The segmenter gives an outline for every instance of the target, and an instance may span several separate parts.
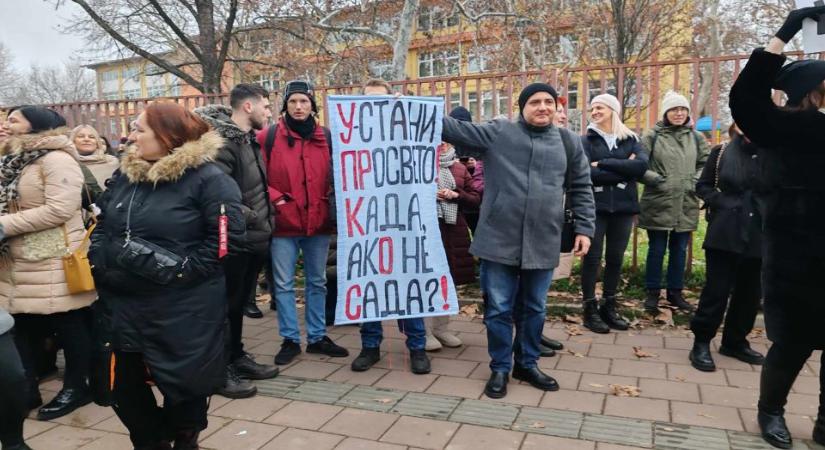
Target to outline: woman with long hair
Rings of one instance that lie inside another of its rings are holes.
[[[89,256],[100,300],[111,315],[109,323],[114,373],[112,396],[115,411],[128,430],[134,447],[142,449],[168,449],[172,440],[176,449],[197,448],[198,433],[207,427],[207,398],[224,383],[226,366],[225,347],[226,288],[221,260],[242,237],[245,227],[240,203],[241,197],[238,185],[212,162],[224,140],[198,116],[176,104],[157,103],[149,106],[138,117],[136,130],[131,135],[135,145],[123,158],[121,167],[100,200],[101,216],[93,236]],[[152,380],[164,397],[163,407],[157,405],[147,380]]]
[[[105,189],[105,183],[119,166],[119,162],[117,158],[108,153],[108,147],[107,143],[100,135],[95,128],[89,125],[81,125],[74,128],[71,133],[70,138],[78,154],[79,161],[91,171],[100,187]]]
[[[772,342],[762,367],[757,418],[764,440],[776,447],[791,448],[793,443],[784,419],[784,408],[790,390],[800,371],[814,350],[825,348],[825,328],[821,325],[825,312],[825,296],[820,281],[825,270],[825,189],[821,169],[825,163],[825,61],[801,60],[785,65],[784,47],[800,30],[805,19],[820,20],[825,13],[825,6],[798,9],[790,13],[783,25],[765,49],[755,49],[732,89],[729,100],[733,117],[746,136],[759,147],[758,158],[760,162],[759,178],[764,185],[757,194],[763,219],[763,261],[762,274],[764,306],[767,335]],[[820,399],[818,415],[813,430],[813,441],[825,446],[825,372],[820,372]],[[772,87],[784,91],[787,96],[787,104],[781,108],[772,101]]]
[[[608,333],[610,329],[627,330],[628,324],[617,312],[617,302],[616,298],[624,256],[633,226],[634,216],[639,213],[637,183],[648,168],[648,157],[641,144],[638,136],[621,121],[621,104],[614,95],[603,94],[592,98],[590,109],[590,122],[586,134],[580,138],[591,165],[591,175],[596,206],[596,229],[590,250],[584,258],[582,269],[582,285],[584,309],[584,326],[597,333]],[[595,288],[603,251],[605,255],[605,268],[603,274],[603,292],[601,306],[596,298]]]
[[[37,417],[41,420],[50,420],[67,414],[91,401],[88,384],[91,350],[91,340],[88,322],[88,307],[95,301],[95,292],[70,293],[62,258],[68,251],[75,251],[82,241],[85,232],[81,216],[81,196],[83,177],[74,148],[66,135],[65,120],[55,111],[40,106],[24,106],[16,109],[9,115],[6,128],[10,137],[0,144],[0,246],[0,308],[12,314],[15,320],[15,342],[25,370],[29,388],[28,408],[32,409],[43,404],[38,389],[37,360],[42,349],[43,336],[55,335],[64,350],[66,367],[62,390],[50,402],[39,410]]]

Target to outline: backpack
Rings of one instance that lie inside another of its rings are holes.
[[[275,139],[278,127],[278,123],[269,127],[266,138],[264,148],[266,159],[267,164],[268,164],[274,144]],[[322,126],[329,151],[330,155],[332,155],[332,149],[331,134],[330,130],[326,127]]]

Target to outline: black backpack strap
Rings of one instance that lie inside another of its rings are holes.
[[[324,132],[325,137],[328,147],[330,155],[333,153],[332,146],[331,132],[329,128],[325,127],[322,127]]]
[[[268,164],[269,162],[275,139],[278,127],[278,123],[270,126],[267,132],[264,149],[266,156],[266,163]]]
[[[573,156],[573,153],[575,146],[572,140],[572,134],[568,129],[560,128],[559,130],[566,155],[567,159],[567,164],[565,176],[564,187],[565,191],[568,191],[570,189],[571,181],[571,168]]]

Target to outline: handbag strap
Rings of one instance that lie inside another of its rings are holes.
[[[729,143],[726,143],[721,146],[719,153],[717,157],[715,168],[715,173],[714,188],[718,190],[719,184],[719,174],[720,164],[724,153]]]
[[[66,254],[68,255],[72,253],[69,240],[67,227],[65,223],[61,225],[63,233],[66,249]],[[90,241],[90,238],[92,233],[96,227],[97,223],[95,222],[86,230],[83,238],[79,247],[82,247],[85,243]]]

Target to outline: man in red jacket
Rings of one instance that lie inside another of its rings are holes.
[[[328,131],[316,122],[317,108],[311,84],[304,81],[290,81],[285,87],[281,118],[267,130],[258,134],[266,162],[269,196],[275,210],[275,227],[271,244],[271,256],[280,335],[283,340],[280,351],[274,358],[277,365],[289,364],[301,351],[294,285],[298,255],[302,253],[305,278],[305,317],[308,344],[305,351],[335,357],[346,357],[349,353],[346,349],[335,344],[326,336],[325,315],[326,277],[325,268],[331,235],[334,231],[334,210],[329,207],[333,192],[331,180],[331,157]]]

